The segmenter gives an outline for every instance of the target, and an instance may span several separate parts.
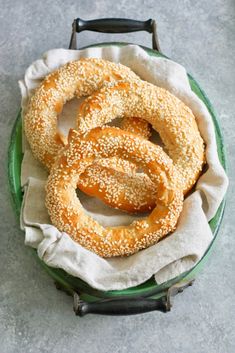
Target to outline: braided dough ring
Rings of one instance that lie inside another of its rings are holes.
[[[79,98],[90,94],[113,81],[140,79],[130,69],[122,65],[99,59],[89,58],[68,63],[56,71],[47,76],[35,92],[30,101],[27,112],[24,119],[24,129],[34,155],[40,162],[50,170],[60,150],[67,142],[67,138],[59,133],[57,129],[57,121],[58,115],[62,110],[64,104],[75,96]],[[93,164],[80,179],[80,183],[79,187],[90,195],[100,196],[108,194],[107,189],[107,179],[112,178],[113,182],[121,193],[125,193],[125,201],[124,203],[118,198],[109,202],[107,197],[103,197],[103,201],[115,207],[132,212],[150,210],[154,203],[146,203],[140,207],[139,205],[143,204],[146,192],[151,191],[152,183],[145,177],[147,183],[146,186],[143,178],[140,185],[140,176],[135,177],[135,166],[120,159],[112,159]],[[146,121],[136,118],[129,119],[125,124],[126,130],[131,128],[139,134],[148,137],[150,133],[150,128]],[[97,175],[102,182],[102,175],[107,178],[103,182],[104,188],[100,194],[98,190],[94,193],[90,177],[92,175]],[[122,183],[127,179],[130,174],[130,180],[126,192]],[[132,203],[129,194],[134,195],[135,203]]]
[[[86,248],[103,257],[130,255],[155,243],[174,230],[183,205],[183,192],[175,187],[177,180],[177,173],[172,161],[161,148],[142,138],[114,127],[97,128],[82,136],[75,130],[70,130],[69,142],[51,170],[46,187],[46,204],[52,223],[61,231],[67,232],[74,240]],[[140,165],[150,177],[156,188],[157,205],[148,217],[134,222],[128,226],[110,227],[104,228],[96,221],[86,214],[77,197],[76,192],[79,177],[87,167],[93,163],[95,159],[113,157],[111,156],[121,157]]]
[[[172,159],[179,174],[178,183],[178,188],[182,189],[185,193],[190,190],[197,180],[201,171],[205,161],[204,148],[204,143],[200,135],[195,118],[191,110],[183,102],[166,90],[143,81],[133,81],[116,83],[111,87],[105,87],[93,96],[88,97],[80,108],[78,116],[78,132],[84,133],[95,127],[104,125],[117,117],[130,117],[134,115],[145,118],[159,134],[169,155]]]

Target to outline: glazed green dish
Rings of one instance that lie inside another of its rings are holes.
[[[37,252],[31,248],[29,251],[33,251],[43,267],[56,282],[62,288],[71,293],[78,292],[81,299],[88,301],[96,301],[100,298],[135,298],[144,297],[159,298],[165,295],[167,290],[174,284],[183,281],[188,281],[194,278],[199,271],[204,265],[215,243],[216,237],[222,220],[225,204],[223,200],[215,216],[209,223],[214,236],[213,240],[203,257],[195,267],[189,271],[163,284],[158,285],[153,278],[138,286],[126,289],[127,290],[102,291],[94,289],[83,281],[68,274],[62,270],[49,267],[37,257]],[[21,114],[19,111],[12,133],[9,149],[9,156],[8,168],[10,189],[12,196],[14,208],[19,217],[22,200],[22,192],[20,184],[20,180],[21,164],[23,156],[22,151],[22,127]],[[213,108],[209,100],[198,84],[191,75],[187,75],[192,89],[196,94],[205,104],[210,113],[213,120],[215,129],[218,153],[220,161],[226,171],[226,160],[223,139],[217,118]],[[158,52],[145,47],[141,47],[151,56],[164,56]],[[95,46],[107,46],[112,45],[123,46],[129,43],[102,43]]]

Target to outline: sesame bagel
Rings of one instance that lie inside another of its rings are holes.
[[[88,58],[67,63],[47,76],[36,90],[34,94],[31,98],[24,119],[24,128],[28,142],[29,142],[34,156],[44,165],[50,170],[57,156],[58,152],[66,142],[67,138],[60,133],[57,128],[57,122],[58,116],[61,112],[65,103],[75,97],[80,98],[92,94],[106,84],[123,79],[128,80],[138,79],[138,76],[127,67],[125,66],[100,59]]]
[[[82,134],[97,126],[101,126],[108,123],[118,116],[128,118],[132,116],[136,116],[144,118],[159,134],[165,146],[166,151],[172,159],[179,174],[178,183],[178,188],[182,189],[185,193],[190,190],[197,180],[201,171],[205,161],[204,144],[203,140],[199,132],[195,117],[189,107],[168,91],[144,81],[135,81],[129,82],[121,82],[115,83],[111,86],[103,88],[93,96],[88,97],[83,103],[80,108],[78,116],[78,131]]]
[[[64,231],[82,246],[102,257],[106,257],[130,255],[155,243],[174,230],[183,205],[183,191],[176,188],[178,175],[172,161],[161,148],[144,139],[133,134],[114,127],[103,127],[94,129],[83,135],[74,130],[70,131],[68,144],[61,153],[58,159],[52,168],[46,186],[46,205],[52,222],[60,231]],[[156,189],[156,206],[149,216],[143,219],[135,221],[128,226],[109,227],[105,228],[85,213],[76,193],[76,189],[80,176],[88,166],[96,160],[110,157],[122,157],[131,162],[136,164],[142,168],[152,181]]]
[[[52,73],[48,75],[37,89],[30,100],[28,108],[24,118],[24,129],[33,153],[36,158],[49,170],[54,163],[59,151],[67,142],[67,137],[62,135],[57,128],[57,120],[66,102],[76,96],[78,98],[89,95],[100,88],[114,81],[140,79],[128,67],[100,59],[88,58],[68,63]],[[79,188],[90,195],[99,197],[110,206],[131,212],[146,211],[150,209],[154,206],[153,202],[143,201],[149,189],[151,191],[151,181],[146,177],[142,179],[139,175],[135,177],[135,165],[122,160],[111,159],[102,162],[101,160],[88,168],[80,178]],[[136,117],[123,122],[125,129],[130,130],[147,138],[150,134],[150,126],[143,120]],[[120,198],[113,198],[111,201],[107,188],[112,179],[112,184],[117,190],[116,194],[125,195]],[[95,189],[94,182],[91,178],[94,174],[102,187]],[[126,188],[122,183],[128,180],[128,184]],[[134,204],[131,200],[135,200]],[[145,179],[147,183],[145,186]]]

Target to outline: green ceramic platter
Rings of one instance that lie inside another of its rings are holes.
[[[75,290],[79,292],[82,299],[88,301],[94,301],[100,298],[116,298],[125,297],[132,298],[142,296],[147,297],[158,298],[164,296],[168,288],[177,283],[187,281],[194,279],[196,275],[203,267],[211,252],[215,242],[222,219],[225,206],[225,200],[223,200],[214,218],[209,223],[214,236],[213,240],[209,247],[202,258],[193,269],[175,278],[160,285],[156,284],[153,278],[138,286],[126,289],[127,290],[102,291],[92,288],[85,282],[68,274],[61,269],[57,269],[49,267],[37,257],[37,253],[34,249],[30,249],[35,255],[42,266],[48,273],[62,288],[71,293]],[[19,112],[13,128],[9,147],[8,158],[8,168],[9,184],[13,202],[13,206],[18,217],[19,217],[22,200],[22,192],[20,184],[20,180],[21,164],[23,156],[22,149],[22,128],[21,113]],[[192,76],[188,74],[189,81],[192,89],[205,104],[211,115],[214,125],[216,137],[218,153],[220,161],[226,171],[226,156],[223,138],[219,124],[214,110],[209,100],[206,95]],[[127,45],[128,43],[109,42],[91,46],[108,46],[112,45],[121,46]],[[156,51],[145,47],[141,47],[147,52],[149,56],[164,56]]]

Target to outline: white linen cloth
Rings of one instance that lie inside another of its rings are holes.
[[[192,92],[185,69],[180,65],[168,59],[149,56],[143,49],[135,45],[130,45],[122,47],[113,46],[90,48],[78,51],[61,49],[51,50],[44,54],[43,58],[36,61],[26,70],[24,79],[19,82],[22,96],[22,111],[24,116],[28,101],[34,90],[46,75],[68,62],[83,57],[95,57],[121,63],[129,67],[143,79],[157,85],[167,89],[187,104],[192,110],[196,118],[202,136],[206,144],[206,154],[208,169],[200,178],[193,193],[187,197],[175,232],[158,243],[129,257],[120,258],[104,259],[85,249],[71,239],[66,233],[58,231],[50,222],[44,203],[45,199],[45,185],[47,174],[41,165],[33,157],[26,141],[24,145],[25,150],[21,173],[21,181],[25,191],[21,214],[21,226],[25,231],[25,244],[37,249],[38,255],[44,262],[50,266],[64,269],[67,273],[80,278],[96,289],[105,290],[118,290],[135,286],[154,276],[157,283],[162,283],[192,268],[202,257],[213,238],[208,222],[215,214],[226,192],[228,180],[218,158],[216,142],[212,118],[202,101]],[[98,200],[81,194],[80,199],[87,213],[93,216],[104,226],[110,225],[129,224],[134,217],[119,211],[106,207]],[[74,110],[77,106],[78,101],[74,100],[65,105],[62,116],[59,120],[60,129],[64,131],[73,125]]]

